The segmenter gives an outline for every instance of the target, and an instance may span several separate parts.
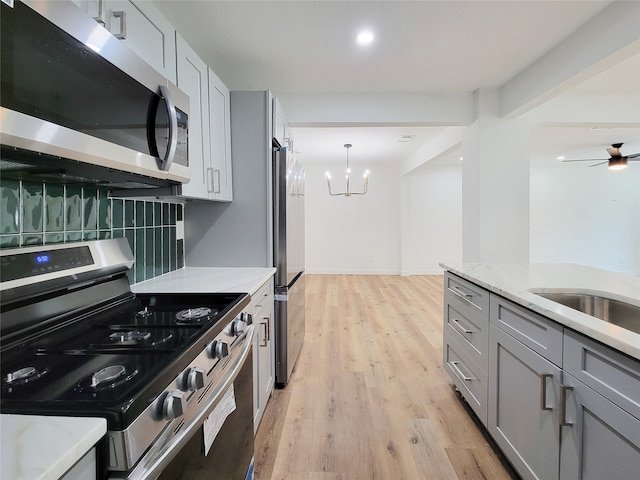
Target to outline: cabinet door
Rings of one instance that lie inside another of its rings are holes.
[[[156,8],[151,2],[126,0],[104,0],[104,15],[105,27],[151,66],[161,73],[174,84],[176,83],[176,58],[175,31],[172,26]]]
[[[177,62],[177,86],[190,97],[189,132],[188,144],[191,179],[189,183],[183,185],[183,195],[190,197],[208,199],[211,188],[210,177],[209,123],[208,98],[208,68],[181,36],[176,35]]]
[[[254,415],[254,431],[257,430],[268,401],[273,391],[275,376],[275,352],[273,339],[274,313],[273,280],[269,279],[252,297],[252,304],[254,311],[253,321],[258,331],[255,336],[256,342],[254,346],[254,400],[255,404]]]
[[[210,68],[209,71],[209,99],[211,170],[210,171],[212,186],[211,198],[215,200],[232,201],[232,175],[231,152],[230,111],[230,97],[229,90]]]
[[[561,440],[561,479],[574,478],[584,480],[626,480],[638,477],[640,470],[640,420],[631,415],[586,385],[565,372],[563,382],[566,397]]]
[[[176,56],[175,31],[173,27],[156,8],[151,2],[136,0],[71,0],[95,20],[123,42],[135,53],[173,83],[176,84]]]
[[[526,479],[557,479],[559,474],[559,417],[558,413],[560,384],[560,369],[552,363],[541,356],[491,323],[489,330],[489,364],[488,427],[492,436],[521,476]]]

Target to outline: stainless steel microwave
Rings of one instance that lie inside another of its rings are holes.
[[[2,146],[2,173],[57,176],[68,182],[73,178],[101,180],[107,178],[114,182],[127,182],[135,186],[164,186],[189,182],[188,141],[189,97],[147,64],[71,2],[31,0],[8,2],[2,0],[0,15],[0,33],[1,37],[0,142]]]

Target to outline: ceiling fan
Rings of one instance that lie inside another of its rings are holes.
[[[627,168],[628,164],[628,161],[640,161],[640,153],[637,153],[629,155],[623,155],[620,150],[620,149],[624,143],[615,143],[606,149],[611,158],[607,159],[587,159],[567,160],[563,160],[563,162],[572,162],[583,161],[600,162],[593,165],[590,165],[590,167],[598,166],[607,163],[610,170],[621,170]]]

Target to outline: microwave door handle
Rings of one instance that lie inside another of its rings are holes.
[[[160,92],[165,102],[166,107],[169,119],[168,146],[160,167],[164,171],[169,170],[170,167],[174,159],[177,145],[178,134],[177,115],[176,109],[171,98],[168,90],[166,86],[160,84]]]

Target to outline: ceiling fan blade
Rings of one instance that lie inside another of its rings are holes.
[[[590,161],[592,162],[597,161],[602,161],[607,162],[608,160],[609,159],[605,159],[599,158],[601,159],[580,159],[566,160],[562,160],[562,162],[573,162]]]
[[[589,167],[593,167],[601,165],[606,164],[608,163],[608,159],[607,161],[605,161],[595,164],[589,166]]]
[[[640,157],[640,153],[636,153],[636,154],[627,155],[627,156],[629,159],[633,158]]]

